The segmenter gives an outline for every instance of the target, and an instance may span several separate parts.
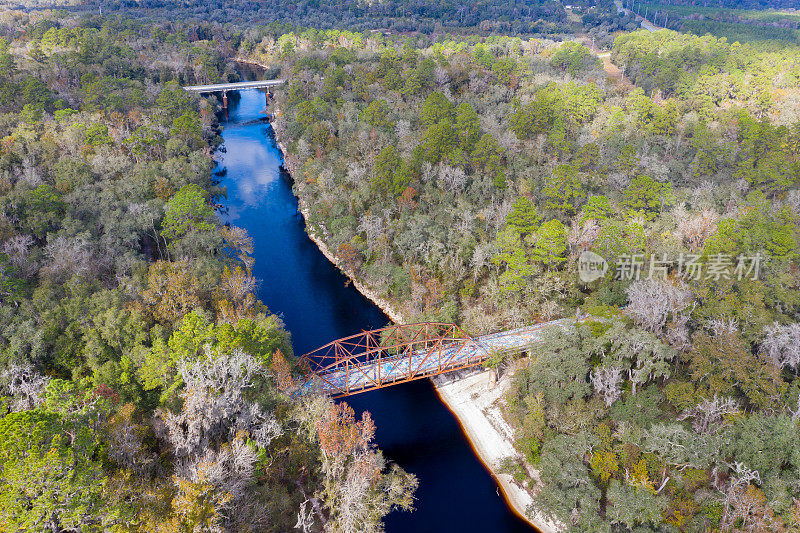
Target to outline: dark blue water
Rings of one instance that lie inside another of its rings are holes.
[[[227,171],[222,183],[228,190],[226,221],[247,229],[255,243],[255,274],[261,281],[258,295],[271,311],[282,316],[292,336],[295,354],[300,355],[335,339],[389,324],[389,319],[374,305],[346,283],[346,279],[321,253],[307,236],[291,188],[290,177],[281,171],[282,158],[267,123],[252,123],[263,115],[264,93],[246,90],[232,108],[223,133],[225,150],[222,163]],[[422,380],[353,396],[347,400],[357,412],[371,411],[377,426],[376,441],[387,457],[418,477],[420,484],[417,493],[416,511],[410,513],[395,512],[386,517],[387,532],[482,532],[531,531],[530,527],[507,508],[491,476],[473,453],[455,418],[440,401],[429,380]]]

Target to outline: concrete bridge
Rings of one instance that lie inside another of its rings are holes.
[[[222,92],[223,96],[223,108],[227,108],[227,92],[230,91],[250,89],[259,89],[270,88],[284,83],[287,80],[281,79],[275,79],[271,80],[249,81],[240,82],[187,86],[182,87],[184,90],[201,94],[205,93]],[[271,93],[267,92],[267,98],[269,99]]]
[[[441,323],[426,323],[392,326],[362,333],[334,341],[303,356],[298,362],[304,377],[289,391],[295,395],[319,392],[337,398],[479,365],[493,355],[526,350],[533,343],[541,338],[543,331],[553,327],[569,328],[576,323],[576,318],[553,321],[473,338],[456,325]]]

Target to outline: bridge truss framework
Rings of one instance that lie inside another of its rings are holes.
[[[489,357],[487,349],[456,325],[444,323],[418,323],[406,325],[396,325],[364,332],[333,341],[301,357],[298,364],[305,377],[295,391],[295,395],[318,391],[337,398],[479,365]]]

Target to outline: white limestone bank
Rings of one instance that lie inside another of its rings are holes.
[[[531,517],[526,511],[533,505],[532,491],[536,490],[536,486],[526,487],[516,482],[510,474],[500,472],[504,461],[509,458],[517,459],[522,461],[532,479],[539,483],[538,472],[530,466],[513,446],[514,430],[504,418],[502,410],[505,395],[511,383],[511,373],[502,377],[492,386],[493,371],[479,371],[468,376],[448,374],[432,378],[439,396],[445,404],[458,419],[474,450],[484,464],[489,469],[499,485],[507,502],[517,514],[542,532],[547,533],[558,531],[560,527],[536,511]]]
[[[378,296],[377,293],[363,283],[357,278],[356,273],[346,267],[343,263],[334,253],[309,223],[310,213],[307,203],[301,196],[296,196],[300,210],[306,225],[306,233],[327,259],[343,272],[357,290],[377,306],[394,322],[398,324],[405,323],[402,314],[388,301]],[[276,138],[276,142],[283,155],[287,152],[282,142]],[[290,174],[295,170],[290,168],[288,162],[284,157],[285,165]]]
[[[356,278],[355,273],[346,268],[336,255],[331,251],[327,245],[313,230],[308,224],[308,207],[302,199],[298,198],[301,213],[306,221],[307,234],[329,261],[338,267],[352,283],[357,290],[377,306],[394,322],[401,325],[404,321],[400,312],[394,309],[391,303],[384,299],[379,297],[376,293]]]
[[[488,385],[492,371],[481,371],[468,376],[448,374],[432,378],[439,397],[457,419],[477,455],[496,480],[508,505],[522,518],[543,533],[553,533],[561,529],[538,512],[531,517],[526,511],[533,502],[531,491],[537,487],[525,488],[515,481],[511,475],[499,472],[505,458],[523,459],[513,446],[514,431],[504,418],[502,412],[503,397],[510,384],[510,374],[501,378],[493,388]],[[400,324],[407,322],[391,302],[378,296],[377,292],[357,279],[356,273],[347,268],[309,223],[310,208],[302,197],[298,197],[298,204],[305,221],[307,234],[329,261],[338,267],[351,281],[356,289],[382,310],[394,322]],[[538,482],[538,472],[523,461],[532,478]],[[277,144],[284,155],[286,151],[281,141],[276,139]],[[293,169],[287,166],[287,170],[292,173]]]

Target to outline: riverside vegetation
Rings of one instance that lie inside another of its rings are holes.
[[[800,526],[799,370],[800,356],[798,233],[800,158],[800,77],[798,47],[736,42],[666,31],[626,33],[615,38],[610,57],[625,76],[607,76],[596,57],[583,44],[514,37],[429,39],[423,36],[390,38],[327,31],[258,36],[247,56],[268,65],[280,64],[289,83],[277,91],[275,132],[285,145],[297,193],[310,208],[309,226],[338,256],[342,264],[410,320],[456,321],[477,334],[588,311],[590,318],[572,330],[553,333],[530,349],[528,364],[514,376],[505,411],[517,429],[517,449],[540,473],[534,506],[572,529],[586,531],[715,530],[780,531]],[[603,279],[586,284],[577,276],[577,257],[587,250],[605,257],[612,267]],[[676,262],[683,256],[710,265],[727,257],[729,274],[690,276]],[[613,266],[637,255],[646,261],[639,279],[616,279]],[[735,275],[739,258],[761,257],[759,274]],[[675,262],[647,280],[652,259],[668,258]],[[534,486],[525,468],[511,463],[519,482]],[[502,368],[511,361],[497,356],[488,364]]]
[[[570,529],[588,531],[783,531],[800,526],[800,391],[798,230],[800,158],[800,63],[795,43],[735,42],[668,31],[626,33],[614,37],[611,59],[623,75],[608,76],[596,56],[582,44],[513,35],[536,27],[471,21],[474,34],[444,35],[392,12],[385,19],[412,34],[305,29],[278,23],[238,28],[216,22],[167,21],[131,11],[132,19],[15,11],[0,13],[0,246],[3,267],[0,333],[3,409],[0,424],[0,523],[4,529],[191,531],[381,530],[381,519],[391,508],[411,509],[415,479],[384,460],[372,443],[372,420],[321,398],[294,403],[279,392],[292,360],[290,336],[254,295],[249,240],[242,230],[221,225],[213,211],[222,192],[214,178],[213,148],[218,144],[215,99],[190,97],[178,85],[238,79],[231,61],[236,56],[281,69],[290,82],[277,92],[275,127],[313,229],[359,278],[395,304],[409,320],[456,321],[475,334],[583,312],[591,318],[534,345],[506,400],[521,456],[540,471],[535,506]],[[581,283],[575,260],[583,251],[595,251],[614,265],[625,257],[696,257],[705,264],[722,257],[763,257],[759,275],[683,277],[675,264],[653,280],[612,279]],[[557,29],[583,30],[605,42],[634,24],[606,1],[567,25],[563,8],[542,4]],[[522,484],[534,485],[522,464],[508,465]],[[513,362],[497,356],[488,365],[502,369]],[[357,14],[367,28],[383,22]],[[316,12],[330,26],[330,7]]]
[[[234,72],[210,43],[191,44],[181,37],[128,21],[87,18],[60,19],[14,14],[0,26],[0,60],[0,378],[0,529],[7,531],[288,531],[292,530],[373,531],[382,529],[381,518],[393,508],[411,509],[416,479],[385,461],[372,442],[375,428],[368,413],[359,419],[350,407],[321,398],[295,403],[278,392],[275,379],[288,374],[292,353],[289,332],[254,296],[250,237],[239,228],[222,225],[213,208],[222,193],[214,176],[213,148],[220,140],[213,106],[184,92],[175,80],[206,81]]]

